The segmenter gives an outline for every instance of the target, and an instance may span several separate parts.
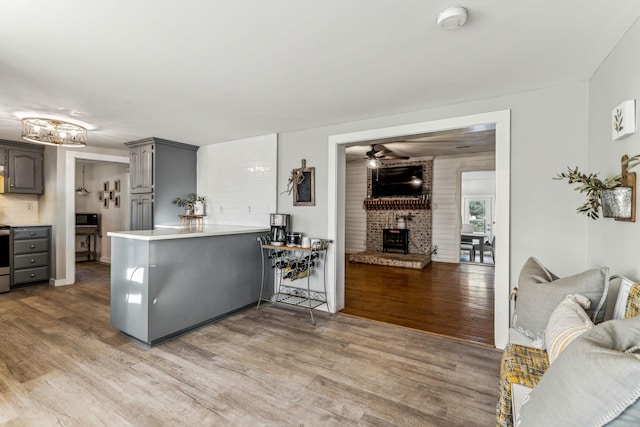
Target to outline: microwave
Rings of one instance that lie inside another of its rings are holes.
[[[96,213],[76,213],[76,226],[98,226],[98,221],[99,215]]]

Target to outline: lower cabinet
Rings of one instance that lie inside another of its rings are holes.
[[[132,195],[130,207],[131,212],[130,219],[130,230],[153,230],[153,197],[152,193],[145,193],[143,194]]]
[[[51,226],[36,226],[32,227],[11,227],[11,287],[17,287],[44,282],[48,282],[50,277],[50,262],[51,230]]]

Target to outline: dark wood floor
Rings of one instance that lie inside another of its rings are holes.
[[[38,426],[131,425],[139,426],[232,425],[300,426],[387,425],[437,426],[450,425],[483,426],[492,425],[498,392],[499,351],[408,329],[348,316],[317,313],[317,326],[312,326],[307,312],[270,304],[259,310],[249,309],[150,349],[130,341],[109,325],[109,269],[97,264],[82,264],[77,273],[78,284],[56,288],[41,284],[0,295],[0,425]]]
[[[343,313],[407,327],[469,341],[490,345],[494,345],[494,293],[495,271],[493,266],[479,264],[431,263],[423,270],[362,264],[345,262],[345,308]]]

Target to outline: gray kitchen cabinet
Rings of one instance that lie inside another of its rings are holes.
[[[144,193],[149,193],[153,192],[154,176],[153,172],[155,143],[149,143],[136,146],[130,148],[130,190],[131,194]]]
[[[130,206],[130,230],[146,230],[153,229],[153,196],[151,193],[132,195]]]
[[[196,192],[197,151],[199,147],[174,141],[152,137],[124,144],[130,149],[130,170],[131,214],[131,230],[147,230],[152,229],[157,225],[178,223],[178,216],[185,210],[171,203],[178,197],[185,198],[188,194]]]
[[[0,161],[4,170],[0,173],[4,182],[2,190],[6,193],[29,194],[43,194],[44,190],[43,168],[44,158],[44,148],[27,146],[24,144],[8,141],[0,141]]]
[[[51,226],[31,226],[29,227],[12,227],[10,231],[10,236],[11,288],[50,281],[50,262],[51,230]]]

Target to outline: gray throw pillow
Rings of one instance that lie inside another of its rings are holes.
[[[550,366],[523,404],[516,422],[516,426],[603,426],[640,426],[640,317],[626,319],[605,321],[579,336],[566,348]]]
[[[513,327],[520,332],[535,340],[542,340],[545,329],[550,315],[568,294],[580,294],[586,296],[591,302],[590,308],[586,312],[595,323],[602,322],[604,315],[604,305],[607,295],[609,276],[609,268],[605,267],[590,270],[571,276],[559,278],[541,265],[537,259],[532,257],[527,260],[520,273]]]

